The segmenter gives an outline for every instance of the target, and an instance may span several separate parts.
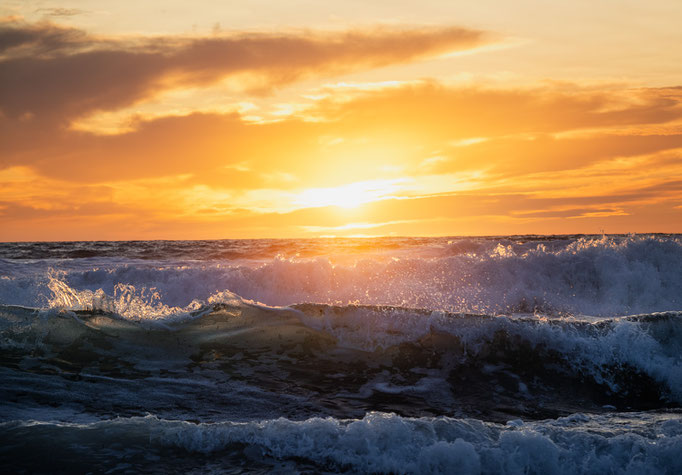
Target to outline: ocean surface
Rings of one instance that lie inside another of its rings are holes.
[[[0,243],[0,463],[3,473],[290,473],[681,474],[682,464],[682,235],[581,236],[583,235],[422,238],[18,243]]]

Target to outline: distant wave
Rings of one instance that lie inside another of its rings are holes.
[[[209,261],[183,260],[137,261],[111,258],[75,259],[22,262],[11,259],[0,261],[0,303],[26,306],[75,308],[101,296],[117,301],[119,306],[145,304],[147,314],[155,312],[165,315],[198,302],[205,302],[227,290],[268,305],[283,306],[301,303],[392,305],[456,312],[495,314],[518,313],[607,316],[677,310],[682,309],[682,244],[678,237],[632,237],[552,240],[464,239],[433,243],[420,247],[406,245],[366,250],[353,260],[346,253],[342,257],[278,257],[248,261],[219,260]],[[304,252],[307,243],[292,241],[290,246]],[[242,258],[249,253],[242,248]],[[252,249],[256,256],[260,256],[258,249]]]

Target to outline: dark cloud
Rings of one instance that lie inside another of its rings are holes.
[[[283,34],[254,33],[195,38],[170,37],[111,39],[91,38],[81,31],[62,28],[51,24],[30,25],[6,23],[0,25],[0,50],[6,53],[0,64],[0,110],[6,117],[49,116],[64,121],[96,111],[121,108],[152,96],[161,90],[190,85],[207,85],[231,74],[248,73],[260,78],[259,87],[266,88],[280,86],[307,77],[328,75],[410,61],[448,51],[471,48],[491,40],[481,31],[458,28],[390,29],[386,28],[336,33],[317,33],[305,31]]]
[[[84,32],[78,29],[62,27],[49,23],[27,24],[12,22],[0,22],[0,62],[17,57],[28,57],[37,58],[64,53],[73,52],[78,50],[87,44],[94,44],[95,40],[91,38]]]

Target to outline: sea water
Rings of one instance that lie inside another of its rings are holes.
[[[532,236],[415,238],[23,243],[0,243],[0,465],[13,473],[41,472],[334,473],[682,473],[682,237],[675,235],[621,236]]]

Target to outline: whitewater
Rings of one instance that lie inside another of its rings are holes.
[[[682,248],[682,235],[652,235],[334,238],[253,240],[0,243],[0,464],[13,473],[107,472],[294,473],[632,473],[682,473]]]

